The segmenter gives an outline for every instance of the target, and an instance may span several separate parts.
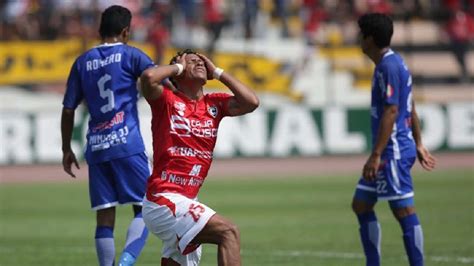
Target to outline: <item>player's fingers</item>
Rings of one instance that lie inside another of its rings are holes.
[[[423,160],[422,159],[421,164],[422,166],[425,170],[430,171],[433,169],[433,165],[428,162],[429,161]]]
[[[76,158],[74,156],[73,160],[75,165],[77,169],[80,169],[79,164]]]
[[[369,171],[369,180],[372,181],[375,179],[375,170],[372,168],[370,168]]]
[[[432,169],[434,169],[436,165],[436,161],[434,160],[429,161],[428,163]]]
[[[430,155],[428,158],[429,158],[430,165],[431,164],[434,166],[435,165],[437,160],[436,159],[436,158]]]
[[[206,56],[200,53],[196,53],[196,55],[200,57],[201,59],[205,60],[208,58]]]
[[[69,166],[65,166],[63,167],[65,172],[70,175],[70,176],[75,178],[76,177],[74,173],[72,171],[70,165]]]
[[[422,161],[425,161],[423,162],[431,167],[434,167],[436,163],[436,162],[435,158],[428,153],[427,156],[424,157]]]
[[[369,167],[365,167],[363,173],[364,179],[368,180],[366,181],[371,181],[373,180],[373,176],[372,169]]]
[[[364,166],[362,173],[363,178],[366,180],[368,180],[368,176],[367,167]]]

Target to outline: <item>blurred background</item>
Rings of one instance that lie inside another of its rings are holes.
[[[257,91],[262,100],[262,107],[250,115],[241,118],[224,120],[215,153],[218,158],[241,157],[274,157],[360,154],[369,151],[369,122],[370,84],[374,66],[360,51],[357,41],[357,17],[367,12],[382,12],[392,16],[396,25],[391,47],[403,55],[413,75],[415,97],[422,122],[425,144],[434,151],[472,151],[474,147],[474,107],[473,103],[474,59],[474,0],[194,0],[117,0],[3,0],[0,4],[0,165],[47,163],[61,162],[60,113],[66,79],[74,59],[83,52],[98,43],[98,27],[101,11],[113,4],[124,5],[132,11],[132,44],[141,48],[158,64],[167,64],[177,50],[191,48],[207,53],[217,65],[236,76]],[[78,156],[82,154],[87,118],[85,110],[81,109],[76,121],[74,148]],[[151,154],[150,113],[146,101],[140,101],[142,133]],[[219,82],[212,81],[207,84],[208,91],[225,90]]]

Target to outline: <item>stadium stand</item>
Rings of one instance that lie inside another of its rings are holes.
[[[353,88],[365,91],[369,88],[373,67],[357,46],[357,17],[364,12],[383,12],[391,14],[395,21],[395,34],[393,40],[393,47],[404,54],[412,71],[415,85],[426,89],[441,90],[445,88],[451,91],[468,87],[474,74],[474,43],[473,0],[438,0],[428,1],[368,0],[336,1],[312,0],[293,0],[289,1],[271,0],[231,1],[227,0],[173,1],[169,0],[151,1],[139,1],[121,0],[116,2],[126,6],[134,12],[133,38],[136,42],[147,43],[157,63],[168,60],[166,56],[176,49],[187,47],[215,52],[221,58],[228,58],[229,54],[219,55],[222,51],[223,44],[241,40],[250,43],[283,43],[287,40],[294,40],[309,44],[306,48],[298,50],[300,54],[293,53],[293,57],[305,58],[309,51],[315,52],[315,60],[327,61],[332,71],[350,74]],[[109,2],[93,0],[76,1],[64,0],[23,0],[19,1],[1,1],[0,6],[0,43],[63,40],[80,37],[83,43],[93,43],[98,38],[95,29],[100,12]],[[464,38],[468,41],[465,58],[467,70],[465,74],[450,45],[453,38],[449,27],[452,15],[460,12],[465,16],[460,30],[466,29]],[[304,64],[291,68],[287,62],[266,62],[264,67],[279,68],[290,80],[284,81],[281,86],[257,87],[262,93],[273,92],[297,100],[304,96],[290,90],[293,71],[300,71]],[[233,51],[237,61],[244,61],[239,69],[249,74],[255,67],[248,66],[246,61]],[[55,82],[42,82],[33,85],[34,89],[54,88]],[[4,56],[0,71],[8,66],[8,57]],[[243,52],[251,54],[251,44],[247,44]],[[260,82],[261,78],[257,75],[248,79]],[[211,35],[216,44],[208,44]],[[214,14],[210,14],[209,7],[215,7]],[[214,20],[218,16],[218,33]],[[27,88],[33,88],[30,82]],[[18,83],[9,85],[26,85]]]

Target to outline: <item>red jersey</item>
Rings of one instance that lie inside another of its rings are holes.
[[[217,138],[218,126],[223,117],[228,116],[228,102],[232,95],[224,93],[208,93],[198,100],[192,100],[179,91],[175,92],[165,87],[162,94],[158,99],[149,102],[152,112],[152,128],[154,157],[152,176],[148,179],[147,190],[151,194],[167,192],[178,193],[190,198],[196,197],[210,167],[213,157],[213,152]]]

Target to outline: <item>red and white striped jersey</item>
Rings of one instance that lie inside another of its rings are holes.
[[[158,99],[149,102],[152,112],[152,128],[154,157],[152,176],[148,179],[147,189],[150,194],[167,192],[178,193],[190,198],[196,197],[210,167],[213,157],[213,152],[217,138],[219,124],[223,117],[228,116],[228,102],[232,95],[224,93],[208,93],[198,100],[192,100],[180,92],[164,88],[163,93]]]

